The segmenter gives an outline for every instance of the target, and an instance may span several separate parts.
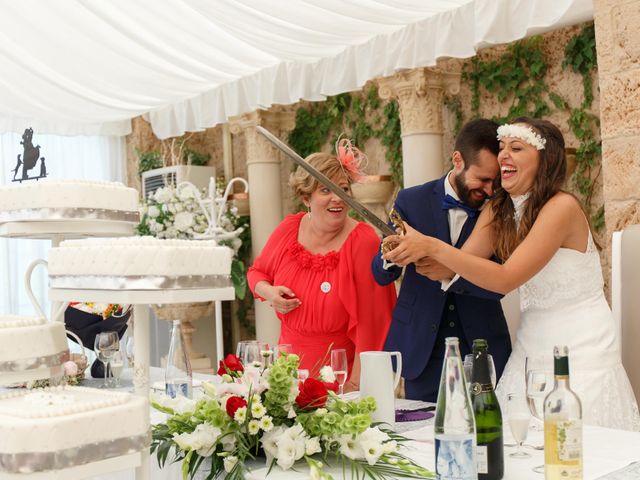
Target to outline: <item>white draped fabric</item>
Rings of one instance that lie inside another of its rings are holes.
[[[67,0],[58,3],[41,0],[0,0],[0,63],[3,71],[0,80],[0,131],[21,131],[29,125],[37,131],[69,135],[125,135],[131,131],[130,118],[147,113],[157,137],[163,138],[214,126],[231,116],[277,104],[291,104],[301,99],[314,100],[359,88],[370,79],[391,74],[400,69],[430,66],[440,57],[470,58],[481,47],[507,42],[593,18],[592,0],[162,0]]]
[[[124,163],[126,148],[123,137],[65,137],[50,135],[41,135],[37,133],[33,141],[42,146],[41,153],[47,160],[48,178],[124,181]],[[24,274],[29,264],[34,260],[40,258],[46,259],[52,242],[45,240],[29,240],[0,238],[0,314],[10,314],[34,315],[35,312],[26,294],[23,284]],[[22,155],[21,135],[12,133],[0,134],[0,185],[10,184],[18,153]],[[50,311],[47,296],[48,277],[44,268],[38,267],[33,274],[33,287],[35,296],[42,304],[45,313]]]

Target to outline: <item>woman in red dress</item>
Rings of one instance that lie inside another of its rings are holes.
[[[380,286],[374,280],[370,270],[370,264],[379,246],[379,237],[369,225],[355,220],[348,216],[348,208],[345,202],[299,167],[291,176],[289,183],[295,195],[299,197],[309,211],[287,216],[274,231],[260,254],[248,272],[248,283],[256,298],[269,302],[281,322],[280,343],[292,344],[293,352],[301,356],[301,367],[314,373],[325,364],[322,360],[328,357],[328,350],[343,348],[347,351],[350,375],[344,391],[359,389],[359,351],[382,350],[396,299],[395,285]],[[339,144],[337,156],[321,153],[311,154],[306,160],[347,192],[359,176],[361,153],[344,138]]]

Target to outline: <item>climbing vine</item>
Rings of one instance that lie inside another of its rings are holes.
[[[330,97],[324,102],[313,103],[298,109],[296,113],[296,126],[289,136],[288,141],[291,147],[304,157],[320,150],[328,142],[333,143],[343,132],[356,145],[362,146],[369,138],[377,138],[386,148],[386,159],[389,165],[392,179],[397,185],[402,186],[402,163],[399,109],[396,101],[387,102],[383,105],[377,93],[377,88],[372,86],[363,93],[346,93]]]
[[[567,111],[568,115],[568,126],[580,143],[576,150],[576,168],[571,179],[571,185],[580,196],[586,210],[590,213],[593,226],[598,231],[604,227],[604,207],[600,206],[593,213],[592,202],[596,182],[601,170],[601,143],[598,137],[599,117],[590,111],[593,101],[593,75],[597,68],[596,46],[594,25],[590,23],[584,26],[579,33],[570,39],[565,48],[565,56],[561,67],[582,75],[584,98],[582,104],[577,107],[572,106],[559,94],[553,91],[546,82],[548,66],[542,47],[542,37],[534,37],[512,44],[498,59],[483,61],[477,56],[464,65],[462,78],[469,83],[471,90],[471,111],[473,117],[479,117],[482,89],[496,96],[500,102],[508,102],[509,108],[506,116],[493,118],[500,123],[521,115],[542,118],[557,110]],[[454,99],[448,99],[447,107],[455,113],[456,105]]]

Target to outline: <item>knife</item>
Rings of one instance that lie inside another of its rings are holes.
[[[354,199],[350,195],[307,162],[291,148],[263,127],[257,125],[256,130],[288,157],[305,170],[318,181],[329,189],[339,197],[365,220],[380,230],[384,236],[389,235],[396,235],[396,231],[372,212]]]

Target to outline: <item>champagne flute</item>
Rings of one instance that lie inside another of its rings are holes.
[[[507,410],[508,420],[511,432],[517,445],[517,451],[509,454],[509,456],[515,458],[529,458],[530,454],[522,450],[522,446],[527,436],[529,424],[531,419],[531,413],[528,409],[527,400],[523,395],[511,393],[507,395]]]
[[[119,340],[118,333],[114,331],[108,331],[106,332],[101,332],[96,335],[94,343],[94,349],[98,358],[104,365],[104,381],[102,388],[108,388],[107,375],[109,361],[119,349]]]
[[[344,349],[336,349],[331,351],[331,367],[334,373],[339,386],[339,390],[338,394],[343,396],[344,383],[345,385],[347,377],[348,371],[348,366],[346,350]]]
[[[283,355],[288,355],[292,353],[293,352],[291,344],[278,344],[274,349],[274,358],[276,359]]]
[[[113,355],[109,362],[110,366],[110,372],[114,379],[114,387],[119,389],[121,376],[124,368],[124,356],[122,352],[118,350]]]

